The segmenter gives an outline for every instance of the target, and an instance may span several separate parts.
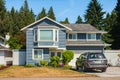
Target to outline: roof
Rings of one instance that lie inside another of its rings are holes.
[[[47,19],[59,25],[64,27],[69,30],[70,30],[72,29],[68,27],[55,21],[47,17],[45,17],[41,19],[37,21],[36,21],[33,23],[21,29],[21,31],[25,30],[31,26],[45,19]]]
[[[9,50],[9,48],[8,48],[3,44],[0,43],[0,50]]]
[[[92,26],[93,25],[87,24],[66,24],[64,25],[72,29],[73,33],[75,30],[75,32],[79,32],[80,30],[81,34],[83,31],[83,33],[85,32],[88,33],[86,32],[90,33],[88,32],[97,33],[107,33],[103,31],[101,31],[99,30]]]
[[[104,42],[100,41],[67,41],[67,45],[74,46],[86,46],[84,45],[89,46],[104,46],[106,44]]]

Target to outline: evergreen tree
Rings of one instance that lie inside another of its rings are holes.
[[[112,43],[112,48],[115,49],[120,49],[120,0],[117,0],[117,4],[115,10],[116,16],[117,14],[116,23],[113,27],[111,33],[112,33],[112,37],[114,40]]]
[[[102,11],[101,4],[96,0],[91,0],[91,1],[88,6],[88,9],[86,10],[85,19],[86,23],[88,23],[92,25],[98,29],[102,29],[101,28],[103,25],[103,16],[105,12]]]
[[[29,6],[28,5],[27,0],[25,0],[24,3],[24,5],[20,8],[19,17],[20,21],[19,19],[19,29],[20,29],[30,24],[35,21],[35,17],[33,12],[31,11],[33,10],[29,10]]]
[[[106,16],[104,23],[103,30],[108,32],[106,33],[108,34],[104,34],[102,37],[103,41],[109,44],[112,44],[113,41],[111,32],[112,28],[114,25],[115,23],[116,25],[116,15],[114,11],[113,10],[111,14],[108,13]],[[111,47],[109,46],[107,46],[106,49],[111,49]]]
[[[64,21],[60,21],[61,24],[70,24],[68,19],[67,17]]]
[[[82,23],[82,19],[79,15],[77,18],[77,21],[74,23],[78,24]]]
[[[47,15],[48,15],[48,17],[54,20],[56,20],[56,18],[52,7],[50,7],[50,8]]]
[[[46,12],[44,8],[42,8],[42,11],[38,14],[37,19],[38,20],[46,16]]]
[[[14,30],[13,27],[14,23],[11,15],[10,12],[7,12],[5,15],[5,17],[4,22],[5,20],[4,25],[3,31],[4,29],[4,34],[10,33],[10,35],[13,35]]]
[[[4,21],[6,13],[5,2],[4,0],[0,0],[0,35],[4,36],[6,34],[3,34],[4,32],[3,28],[6,27],[4,25]]]

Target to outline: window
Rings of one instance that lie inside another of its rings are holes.
[[[55,30],[55,41],[58,41],[58,30]]]
[[[36,37],[38,36],[37,33],[38,35],[37,30],[36,28],[34,31],[34,41],[37,41],[38,38]]]
[[[61,58],[62,56],[61,52],[51,52],[50,56],[53,57],[53,56],[57,56]]]
[[[77,37],[79,38],[77,39],[84,40],[86,39],[86,34],[84,33],[78,33]]]
[[[51,52],[51,57],[55,56],[55,52]]]
[[[57,56],[61,58],[61,52],[57,52]]]
[[[69,39],[77,39],[77,34],[69,34]]]
[[[41,40],[44,41],[42,40],[52,41],[53,39],[53,30],[40,30],[40,40]]]
[[[99,40],[101,39],[101,34],[96,34],[96,39]]]
[[[91,40],[95,40],[96,38],[96,34],[88,34],[88,39]]]
[[[34,49],[33,55],[33,59],[40,60],[42,60],[43,50],[41,49]]]

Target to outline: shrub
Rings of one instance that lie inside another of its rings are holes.
[[[25,67],[36,67],[32,64],[26,64]]]
[[[74,52],[70,51],[71,50],[67,50],[62,53],[62,57],[63,59],[62,60],[65,65],[69,65],[68,64],[74,57]]]
[[[40,62],[41,66],[47,66],[48,65],[48,61],[44,60],[41,60]]]
[[[51,62],[50,61],[51,66],[56,67],[58,66],[60,62],[60,58],[57,56],[52,57],[50,58]]]

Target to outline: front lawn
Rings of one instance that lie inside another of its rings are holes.
[[[95,77],[95,75],[91,75],[79,72],[72,70],[67,70],[58,68],[46,67],[35,67],[29,68],[22,66],[12,66],[8,68],[3,70],[0,70],[0,78],[3,78],[8,77],[6,78],[11,77],[28,77],[26,78],[31,77]]]

